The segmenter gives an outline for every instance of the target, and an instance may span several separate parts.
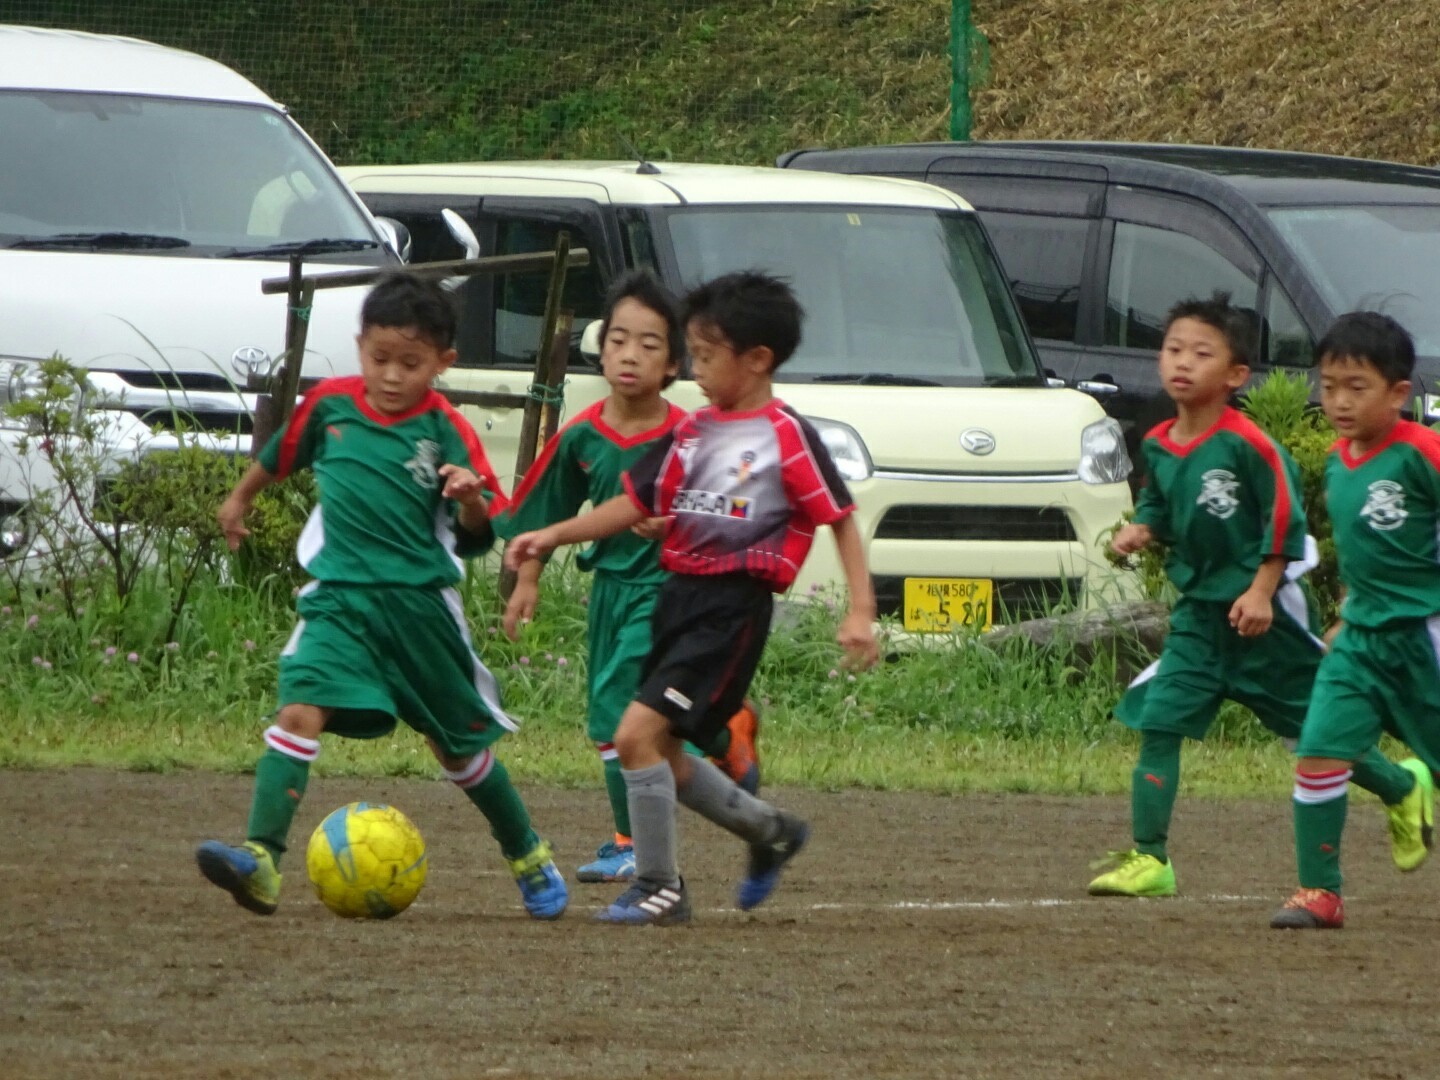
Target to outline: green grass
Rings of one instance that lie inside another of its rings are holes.
[[[1045,654],[1017,641],[995,651],[966,640],[897,655],[869,673],[846,673],[836,644],[834,604],[819,597],[774,635],[752,693],[763,705],[766,782],[832,789],[853,787],[940,792],[1120,793],[1127,790],[1136,747],[1133,735],[1108,716],[1119,689],[1115,670],[1102,664],[1078,672],[1063,653]],[[259,735],[274,707],[275,659],[293,624],[290,590],[275,579],[247,589],[205,578],[197,584],[173,642],[163,640],[169,598],[162,578],[151,574],[123,608],[97,589],[82,595],[77,618],[66,618],[54,593],[12,598],[0,611],[0,660],[11,674],[0,693],[0,765],[25,769],[85,765],[142,770],[200,769],[236,772],[251,768],[261,749]],[[518,777],[531,782],[589,786],[598,782],[597,758],[583,735],[586,577],[561,564],[546,576],[540,614],[516,644],[499,634],[494,559],[476,565],[464,593],[480,651],[501,681],[508,708],[525,721],[522,730],[502,743],[502,755]],[[1284,791],[1290,767],[1286,753],[1238,710],[1225,713],[1210,744],[1187,751],[1186,791],[1234,795]],[[367,742],[329,739],[316,770],[322,774],[435,776],[437,768],[419,737],[402,726],[393,736]]]

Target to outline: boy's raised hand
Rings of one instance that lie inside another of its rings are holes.
[[[543,559],[553,551],[556,546],[549,528],[520,534],[512,539],[507,546],[504,557],[504,564],[507,569],[518,571],[523,562],[533,559]]]
[[[1241,595],[1234,603],[1229,613],[1229,624],[1243,637],[1256,637],[1268,631],[1273,621],[1273,608],[1271,598],[1261,589],[1251,588]]]
[[[1126,524],[1116,531],[1110,543],[1111,549],[1118,554],[1127,555],[1140,551],[1150,543],[1153,537],[1151,529],[1143,524],[1131,522]]]
[[[847,655],[846,666],[854,670],[865,670],[875,665],[880,657],[872,620],[863,614],[851,611],[847,613],[840,623],[836,638]]]
[[[672,516],[648,517],[632,527],[631,531],[640,538],[649,541],[658,541],[663,539],[674,517]]]
[[[470,470],[458,465],[447,463],[438,468],[438,473],[444,482],[442,497],[455,500],[463,506],[472,507],[482,510],[488,508],[488,502],[485,495],[483,482]]]
[[[502,619],[502,627],[507,637],[512,641],[518,640],[520,625],[532,621],[538,601],[538,587],[536,583],[523,580],[516,581]]]
[[[250,531],[243,525],[243,520],[250,507],[249,503],[232,495],[222,503],[217,512],[217,518],[224,534],[227,545],[231,551],[237,551],[242,540],[250,535]]]

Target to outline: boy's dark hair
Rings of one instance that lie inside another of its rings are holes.
[[[1340,315],[1315,347],[1315,359],[1318,364],[1327,359],[1349,359],[1368,363],[1377,369],[1390,386],[1412,377],[1416,359],[1415,345],[1412,337],[1394,318],[1375,311],[1358,311]]]
[[[1165,330],[1166,335],[1174,323],[1182,319],[1193,319],[1217,329],[1225,339],[1235,365],[1252,366],[1258,339],[1259,324],[1254,311],[1232,304],[1230,292],[1217,290],[1208,300],[1192,297],[1175,304],[1166,315]]]
[[[458,318],[456,307],[450,293],[436,281],[407,271],[396,271],[381,277],[366,296],[361,309],[361,332],[373,326],[408,329],[412,328],[438,349],[447,350],[453,346]]]
[[[681,320],[678,302],[672,293],[648,270],[640,269],[628,272],[616,280],[607,292],[600,330],[600,338],[602,350],[615,309],[624,299],[633,299],[662,317],[666,324],[667,343],[670,360],[677,365],[677,373],[685,370],[685,348],[684,325]],[[663,384],[667,388],[675,381],[676,375],[667,375]]]
[[[732,273],[718,277],[695,288],[683,300],[684,323],[698,322],[718,330],[739,354],[759,346],[769,347],[774,356],[773,370],[790,358],[799,344],[804,313],[789,285],[775,276],[752,270]]]

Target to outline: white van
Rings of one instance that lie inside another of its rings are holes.
[[[33,363],[58,354],[90,372],[91,398],[167,429],[178,419],[220,450],[248,452],[254,396],[241,390],[251,372],[265,373],[284,350],[285,297],[261,295],[261,280],[286,275],[289,255],[298,250],[313,269],[398,265],[393,239],[340,180],[332,164],[280,106],[235,71],[201,56],[130,38],[0,25],[0,406],[33,387]],[[353,341],[363,289],[330,292],[314,309],[302,368],[306,377],[358,371]],[[0,514],[22,496],[12,488],[19,468],[0,468]]]
[[[1101,554],[1101,535],[1130,508],[1129,469],[1118,424],[1088,395],[1049,386],[977,215],[958,195],[907,181],[731,166],[617,163],[514,162],[482,164],[349,167],[341,172],[374,212],[398,219],[411,232],[417,261],[459,257],[464,252],[440,217],[449,208],[468,222],[483,256],[552,249],[560,229],[591,254],[591,264],[567,276],[564,303],[575,315],[564,412],[570,417],[607,393],[592,346],[607,282],[631,266],[650,266],[676,291],[730,270],[761,267],[790,279],[807,314],[801,348],[777,373],[776,393],[815,423],[852,488],[882,614],[899,615],[908,630],[929,630],[1030,615],[1061,602],[1092,603],[1118,581]],[[538,344],[549,275],[545,272],[472,278],[461,289],[460,360],[444,380],[455,388],[511,393],[526,391]],[[515,462],[522,414],[517,409],[470,408],[468,412],[501,472]],[[843,581],[831,544],[816,544],[795,588]],[[669,395],[685,408],[703,403],[693,381],[680,380]]]

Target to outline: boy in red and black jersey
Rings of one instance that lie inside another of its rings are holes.
[[[682,753],[685,740],[705,748],[741,705],[768,637],[774,595],[792,584],[821,525],[832,526],[852,599],[837,636],[854,664],[867,667],[877,659],[874,597],[849,494],[814,428],[772,395],[772,371],[792,355],[800,340],[801,309],[787,285],[762,273],[747,272],[723,276],[696,289],[686,299],[685,322],[694,378],[712,404],[682,421],[625,476],[626,492],[587,514],[513,539],[505,558],[513,566],[559,547],[615,534],[653,515],[671,519],[660,561],[673,576],[661,587],[642,685],[623,717],[615,739],[626,783],[636,860],[633,885],[597,917],[611,923],[662,925],[686,921],[691,913],[677,864],[674,810],[677,800],[747,841],[751,856],[736,899],[743,910],[754,908],[774,890],[782,867],[803,847],[809,832],[805,822],[747,794],[712,764]]]

